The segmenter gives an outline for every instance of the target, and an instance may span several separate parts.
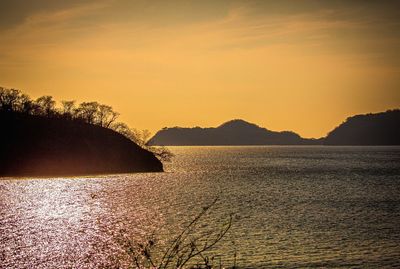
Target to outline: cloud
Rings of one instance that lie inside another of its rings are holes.
[[[226,120],[233,113],[244,113],[261,124],[265,114],[301,113],[310,122],[313,110],[330,110],[333,121],[355,112],[354,107],[368,107],[364,112],[384,108],[388,104],[399,103],[398,87],[400,83],[398,73],[400,69],[398,18],[394,6],[380,1],[247,1],[156,1],[134,0],[72,1],[25,1],[29,7],[23,7],[17,14],[14,7],[8,10],[14,16],[0,27],[0,85],[33,89],[28,93],[37,95],[50,94],[60,99],[96,99],[114,106],[133,123],[137,116],[150,107],[154,107],[154,117],[143,117],[143,127],[157,128],[157,124],[165,125],[158,116],[162,114],[172,121],[198,119],[203,112],[205,119]],[[271,128],[280,129],[285,119],[271,116]],[[330,127],[335,123],[329,122],[322,113],[319,124]],[[298,130],[302,133],[307,123],[299,120]],[[188,113],[182,113],[182,107],[187,108]]]
[[[3,30],[0,38],[1,58],[3,62],[26,62],[33,58],[37,61],[58,55],[88,55],[95,54],[101,57],[124,54],[129,55],[167,53],[178,51],[182,53],[201,53],[205,51],[225,53],[230,50],[248,50],[281,46],[292,47],[296,50],[313,50],[317,54],[350,55],[349,59],[364,61],[361,56],[374,58],[380,65],[390,62],[395,65],[398,58],[398,51],[391,49],[399,45],[400,33],[384,32],[397,25],[397,21],[381,17],[387,8],[384,4],[375,14],[370,15],[371,9],[377,5],[365,0],[362,4],[346,4],[342,1],[325,2],[317,1],[304,1],[302,5],[286,1],[220,1],[216,4],[212,1],[124,1],[105,0],[101,1],[65,2],[40,0],[41,4],[31,5],[30,12],[22,12],[24,19],[18,24]]]
[[[7,29],[12,28],[25,22],[26,19],[39,13],[50,13],[57,12],[61,10],[68,9],[81,6],[82,5],[90,4],[92,0],[88,1],[76,0],[63,1],[55,0],[37,0],[33,1],[17,0],[2,0],[0,3],[0,29]]]

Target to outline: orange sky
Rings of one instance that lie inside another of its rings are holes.
[[[400,6],[394,1],[250,1],[194,1],[174,0],[168,1],[104,0],[98,1],[6,0],[0,2],[0,86],[21,89],[34,98],[43,95],[52,95],[58,100],[97,101],[110,105],[121,114],[120,120],[138,129],[148,129],[154,132],[165,126],[216,126],[230,119],[241,118],[272,130],[292,130],[305,137],[321,137],[352,114],[382,111],[400,106]]]

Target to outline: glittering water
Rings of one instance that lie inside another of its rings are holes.
[[[127,239],[138,242],[153,234],[160,239],[160,244],[177,234],[182,227],[201,211],[202,207],[218,196],[219,200],[198,228],[200,232],[214,231],[226,221],[230,213],[234,214],[233,225],[229,232],[215,249],[225,264],[232,264],[235,251],[239,267],[268,268],[400,268],[400,147],[173,147],[172,151],[176,154],[174,161],[166,166],[167,173],[129,174],[90,177],[39,179],[35,178],[17,179],[7,178],[0,180],[0,268],[94,268],[129,267],[129,259],[121,242]]]

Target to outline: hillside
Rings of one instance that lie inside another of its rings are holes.
[[[182,128],[178,127],[170,128],[165,128],[157,132],[154,137],[150,139],[149,144],[154,145],[222,145],[304,145],[319,144],[320,140],[302,138],[296,133],[287,131],[279,132],[271,131],[248,122],[239,119],[235,120],[229,121],[215,128],[202,128],[198,127],[192,128]]]
[[[400,110],[396,109],[397,110],[389,110],[385,112],[372,114],[358,115],[347,118],[346,121],[329,133],[324,142],[325,145],[400,145]]]
[[[75,175],[109,173],[148,172],[156,172],[163,171],[162,163],[150,152],[140,147],[124,136],[110,129],[76,120],[70,120],[56,117],[52,118],[21,113],[1,111],[0,116],[1,131],[0,136],[0,176],[33,176],[56,175]]]

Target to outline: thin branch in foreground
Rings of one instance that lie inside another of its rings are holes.
[[[217,243],[221,241],[231,227],[232,225],[232,213],[226,222],[217,233],[213,232],[206,234],[194,236],[196,230],[196,226],[209,210],[217,203],[218,198],[212,201],[209,205],[205,206],[202,210],[171,242],[163,253],[161,259],[157,261],[153,254],[153,250],[156,245],[156,241],[152,238],[148,240],[145,244],[136,244],[136,249],[134,249],[134,244],[131,242],[125,242],[125,246],[128,254],[131,258],[132,263],[132,267],[141,268],[166,269],[173,268],[197,268],[195,269],[205,268],[209,269],[214,268],[222,268],[221,258],[219,255],[219,266],[214,267],[213,263],[214,263],[215,256],[209,257],[206,252],[212,249]],[[236,253],[235,256],[235,264],[233,268],[236,268]],[[193,262],[198,259],[197,263]]]

